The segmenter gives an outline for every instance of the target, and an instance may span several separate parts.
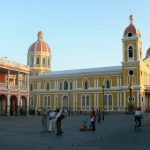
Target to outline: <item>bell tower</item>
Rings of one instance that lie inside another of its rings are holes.
[[[134,17],[135,16],[131,15],[129,17],[130,22],[128,27],[125,29],[122,40],[123,52],[123,59],[122,64],[123,72],[123,85],[139,84],[140,69],[140,65],[143,60],[142,57],[142,40],[140,31],[135,27],[134,22]]]

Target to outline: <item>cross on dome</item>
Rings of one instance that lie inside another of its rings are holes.
[[[44,33],[41,31],[39,31],[38,34],[38,40],[41,41],[44,39]]]
[[[130,22],[130,24],[133,24],[134,16],[132,15],[129,16]]]

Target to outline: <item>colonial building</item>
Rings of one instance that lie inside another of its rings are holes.
[[[44,34],[41,32],[38,33],[38,38],[36,42],[31,45],[28,51],[28,64],[30,68],[29,87],[30,85],[30,109],[36,110],[39,108],[54,109],[58,108],[67,109],[71,111],[89,111],[95,109],[99,109],[107,111],[123,111],[128,110],[131,108],[140,106],[144,110],[150,109],[150,49],[147,50],[146,56],[144,59],[143,56],[142,41],[141,34],[137,27],[133,23],[134,19],[132,15],[130,15],[130,23],[125,29],[123,33],[122,42],[122,62],[120,66],[115,66],[85,69],[54,71],[51,70],[51,50],[48,44],[44,40]]]
[[[29,102],[29,90],[28,86],[29,80],[28,76],[29,72],[29,67],[26,65],[21,64],[7,59],[1,58],[0,61],[0,115],[18,115],[21,113],[28,114]]]

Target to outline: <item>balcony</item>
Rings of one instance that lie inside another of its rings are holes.
[[[7,91],[8,89],[12,92],[18,92],[19,89],[20,91],[21,92],[28,92],[28,87],[27,86],[23,86],[19,87],[18,85],[8,85],[5,83],[0,83],[0,91]]]

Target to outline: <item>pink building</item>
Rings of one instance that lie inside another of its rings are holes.
[[[29,78],[28,77],[29,73],[29,69],[27,65],[23,65],[19,63],[14,62],[7,59],[1,58],[0,61],[0,115],[20,115],[20,113],[28,114],[29,112],[29,92],[28,83]]]

